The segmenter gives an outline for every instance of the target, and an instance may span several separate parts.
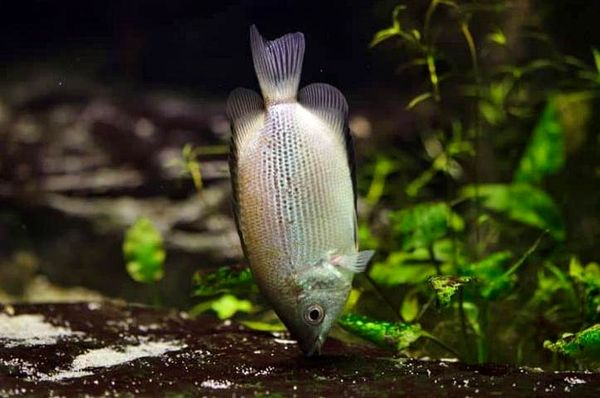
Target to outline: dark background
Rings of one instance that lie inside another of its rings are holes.
[[[256,23],[264,37],[271,38],[293,31],[304,31],[307,42],[303,79],[308,82],[325,81],[349,90],[393,84],[401,88],[411,84],[406,78],[394,76],[393,62],[367,46],[375,31],[389,25],[391,11],[398,2],[394,0],[373,1],[365,0],[344,1],[238,0],[203,1],[199,0],[136,0],[80,1],[25,0],[21,1],[3,1],[0,7],[0,66],[7,78],[18,77],[20,72],[34,70],[45,63],[61,64],[66,79],[72,74],[92,73],[95,77],[107,83],[122,83],[133,87],[164,86],[220,95],[237,86],[255,86],[255,79],[249,62],[248,27]],[[537,2],[533,9],[546,15],[530,15],[531,20],[541,19],[562,51],[591,62],[589,47],[600,44],[600,29],[596,28],[600,11],[600,2],[592,0],[584,1],[561,0]],[[429,2],[421,0],[409,2],[425,8]]]
[[[163,85],[188,87],[204,92],[224,93],[239,85],[255,85],[253,71],[249,62],[248,27],[256,23],[264,37],[271,38],[292,31],[303,31],[306,36],[308,50],[306,58],[304,79],[328,81],[343,86],[358,86],[367,84],[372,74],[372,61],[367,46],[374,31],[389,20],[389,7],[375,7],[372,1],[363,0],[351,2],[287,1],[202,1],[194,0],[160,1],[135,1],[28,1],[4,3],[0,19],[0,63],[5,67],[14,64],[38,64],[48,60],[59,60],[74,72],[81,72],[95,66],[99,76],[107,81],[125,81],[131,84],[147,86]],[[383,21],[373,16],[378,8],[382,9]]]

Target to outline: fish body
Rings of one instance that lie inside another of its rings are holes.
[[[227,106],[233,129],[230,164],[236,220],[241,241],[258,286],[307,355],[318,354],[327,334],[341,312],[349,294],[354,273],[363,271],[373,252],[358,252],[356,229],[356,202],[353,178],[353,156],[347,122],[347,104],[343,95],[334,87],[320,83],[307,86],[298,92],[298,87],[304,51],[304,36],[300,33],[289,34],[273,41],[264,40],[253,25],[251,29],[251,43],[254,63],[263,96],[246,89],[237,89],[231,93]]]

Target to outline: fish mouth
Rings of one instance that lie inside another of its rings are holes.
[[[317,336],[317,337],[314,341],[309,350],[305,352],[306,357],[318,356],[321,355],[321,348],[324,342],[324,338],[321,336]]]

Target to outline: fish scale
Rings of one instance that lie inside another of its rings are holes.
[[[270,109],[266,116],[265,126],[258,140],[258,145],[241,149],[239,157],[255,165],[242,174],[244,182],[240,183],[240,220],[244,233],[262,244],[250,245],[250,261],[261,267],[268,267],[284,258],[287,264],[277,266],[289,272],[315,262],[327,252],[333,250],[345,251],[352,250],[354,243],[352,235],[347,232],[353,229],[353,205],[350,175],[343,147],[336,145],[319,131],[305,132],[297,118],[298,104],[278,104]],[[252,207],[265,210],[260,212],[252,211]],[[255,184],[261,186],[260,190],[252,189]]]

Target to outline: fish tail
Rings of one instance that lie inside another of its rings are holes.
[[[266,103],[292,100],[296,98],[300,79],[305,47],[304,37],[302,33],[290,33],[272,41],[265,40],[253,24],[250,29],[251,46],[254,65],[264,99]]]

